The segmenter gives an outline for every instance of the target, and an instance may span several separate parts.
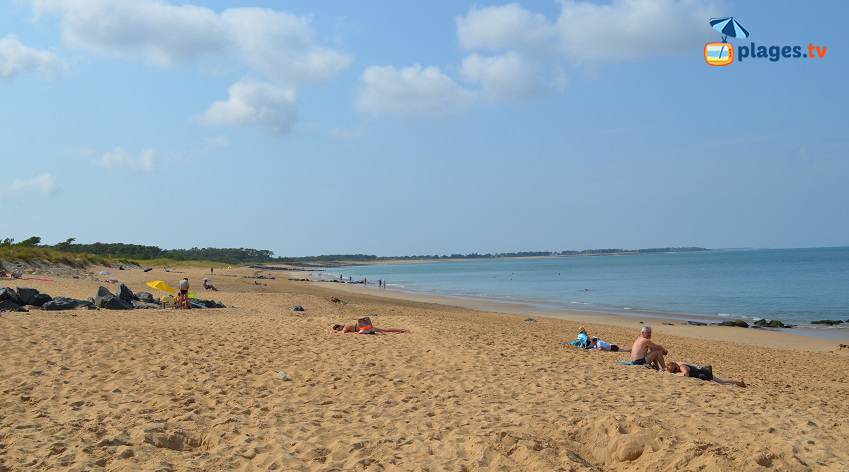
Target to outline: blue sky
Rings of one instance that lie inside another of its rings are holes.
[[[171,248],[208,247],[255,247],[286,256],[346,253],[396,255],[673,246],[736,247],[804,247],[849,245],[849,138],[847,37],[842,23],[849,13],[847,2],[740,2],[659,0],[480,2],[223,2],[175,3],[145,0],[0,0],[0,209],[3,215],[2,236],[20,240],[35,235],[52,244],[73,237],[79,242],[129,242]],[[747,39],[729,39],[738,55],[740,46],[827,46],[823,58],[746,58],[721,68],[705,64],[703,44],[722,39],[707,21],[731,15],[752,33]]]

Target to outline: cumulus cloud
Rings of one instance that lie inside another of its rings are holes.
[[[256,82],[241,80],[230,89],[230,98],[226,101],[213,103],[206,112],[207,122],[246,125],[254,124],[279,134],[288,130],[295,115],[294,111],[297,89],[327,80],[350,66],[352,58],[348,55],[317,44],[316,35],[309,18],[264,8],[230,8],[218,13],[206,7],[185,4],[173,5],[160,0],[29,0],[36,14],[58,15],[64,41],[71,46],[95,54],[145,62],[164,67],[173,67],[189,65],[203,59],[207,68],[210,61],[245,66],[245,77],[254,77],[268,84],[261,86]],[[262,105],[257,94],[273,99],[274,103]],[[274,110],[275,103],[283,108]]]
[[[466,16],[455,18],[459,42],[465,49],[514,50],[530,55],[548,56],[554,59],[584,62],[638,59],[651,56],[692,52],[694,44],[698,45],[715,36],[707,25],[707,19],[722,12],[722,0],[614,0],[606,5],[583,1],[562,0],[560,16],[553,20],[515,4],[481,8],[473,7]]]
[[[465,17],[455,17],[457,36],[461,46],[468,50],[479,49],[499,50],[506,49],[535,49],[549,45],[556,35],[555,25],[543,15],[526,10],[514,2],[503,6],[481,7],[473,7]]]
[[[324,81],[350,66],[352,57],[315,44],[315,33],[306,18],[282,12],[258,8],[236,8],[224,11],[221,15],[227,26],[230,34],[246,62],[255,70],[261,71],[268,77],[278,83],[296,86]]]
[[[102,157],[98,162],[102,166],[111,169],[120,168],[142,173],[151,173],[155,171],[156,167],[156,151],[151,149],[145,149],[136,157],[128,154],[120,147],[112,151],[104,153]]]
[[[40,72],[50,75],[60,74],[65,71],[66,65],[61,59],[51,52],[28,47],[21,43],[16,35],[10,35],[0,39],[0,79],[9,80],[21,74]]]
[[[294,90],[249,80],[241,80],[230,87],[228,91],[228,99],[223,101],[217,101],[210,105],[202,117],[205,122],[212,124],[231,124],[241,126],[258,126],[274,134],[284,134],[288,132],[296,119],[296,94]]]
[[[518,53],[512,51],[504,55],[489,57],[483,57],[477,54],[470,55],[463,62],[461,68],[462,75],[468,80],[481,83],[485,95],[491,102],[498,102],[508,100],[520,100],[532,98],[539,95],[545,91],[546,86],[536,71],[529,66]]]
[[[356,100],[356,106],[361,111],[373,114],[389,114],[404,118],[411,118],[417,115],[445,116],[464,110],[475,98],[473,93],[464,89],[437,67],[431,66],[424,68],[416,64],[410,67],[399,69],[392,66],[369,66],[363,73]]]
[[[16,179],[11,184],[4,186],[0,186],[0,200],[7,197],[17,197],[26,195],[32,193],[37,193],[49,195],[54,195],[57,191],[57,187],[55,179],[51,174],[46,173],[27,179]]]

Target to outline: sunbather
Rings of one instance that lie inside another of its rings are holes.
[[[730,380],[724,380],[713,375],[711,366],[699,366],[683,363],[670,362],[666,368],[666,372],[681,376],[685,376],[689,377],[698,378],[703,380],[716,382],[722,384],[731,384],[746,388],[746,384],[742,381]]]
[[[342,325],[338,324],[333,325],[330,331],[334,333],[353,333],[364,334],[387,333],[406,333],[408,330],[397,328],[375,328],[368,317],[359,319],[356,323]]]
[[[621,348],[615,344],[608,343],[599,339],[596,337],[592,337],[589,342],[588,347],[597,351],[626,352],[630,352],[632,348]]]

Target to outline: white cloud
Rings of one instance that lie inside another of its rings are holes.
[[[155,171],[156,167],[156,151],[151,149],[144,149],[136,158],[128,154],[120,147],[110,152],[105,152],[99,162],[101,166],[112,169],[128,169],[135,172],[146,173],[151,173]]]
[[[474,101],[475,97],[473,93],[460,87],[437,67],[431,66],[424,68],[417,64],[410,67],[398,69],[392,66],[371,66],[365,69],[357,95],[356,106],[361,111],[374,114],[390,114],[403,118],[410,118],[416,115],[446,116],[461,111]]]
[[[230,139],[224,136],[213,136],[205,138],[205,144],[203,148],[204,153],[215,149],[222,148],[229,146],[231,143]]]
[[[10,80],[20,74],[38,72],[43,72],[49,75],[55,75],[65,71],[66,65],[61,59],[51,52],[36,49],[23,45],[15,35],[10,35],[4,38],[0,38],[0,79]]]
[[[296,116],[294,105],[298,88],[315,84],[329,79],[351,65],[353,59],[348,55],[317,44],[314,30],[308,17],[262,8],[231,8],[218,13],[208,8],[194,5],[173,5],[160,0],[30,0],[36,14],[53,14],[59,17],[63,37],[69,45],[91,53],[129,60],[144,61],[161,67],[190,65],[204,58],[204,70],[216,70],[221,65],[237,64],[246,68],[244,77],[254,77],[268,84],[261,86],[244,78],[230,89],[230,97],[227,101],[211,103],[205,114],[208,123],[254,124],[277,134],[286,133]],[[265,106],[259,101],[263,97],[271,98],[275,102]]]
[[[315,44],[315,34],[306,18],[282,12],[257,8],[237,8],[224,11],[221,15],[245,61],[250,67],[263,73],[275,82],[295,86],[324,81],[350,66],[352,57]]]
[[[562,0],[560,16],[555,20],[549,20],[541,14],[524,9],[517,4],[471,9],[467,16],[455,18],[459,42],[465,49],[516,50],[528,56],[548,57],[554,60],[584,62],[638,59],[652,56],[692,52],[693,48],[715,36],[708,25],[708,20],[722,12],[722,0],[615,0],[607,4]]]
[[[532,98],[545,92],[546,86],[535,70],[525,63],[521,56],[515,52],[510,52],[504,55],[491,57],[483,57],[477,54],[470,55],[463,62],[461,68],[462,75],[468,80],[481,83],[486,97],[493,102],[498,102],[508,100],[520,100]]]
[[[499,50],[504,49],[533,49],[547,46],[557,34],[554,26],[544,15],[524,9],[515,3],[505,5],[479,8],[474,6],[465,17],[456,17],[455,22],[458,39],[462,47],[468,50],[479,49]]]
[[[54,195],[57,191],[56,179],[50,174],[45,173],[28,179],[16,179],[11,184],[4,186],[0,186],[0,201],[6,197],[14,197],[23,196],[33,192],[49,195]]]
[[[228,99],[224,101],[217,101],[211,104],[202,117],[204,121],[211,124],[231,124],[241,126],[258,126],[274,134],[287,134],[296,119],[296,94],[294,90],[248,80],[241,80],[230,87],[228,91]]]
[[[708,24],[709,19],[721,13],[721,1],[685,0],[614,0],[612,4],[602,5],[586,2],[563,1],[561,14],[557,21],[558,41],[558,50],[564,58],[581,61],[595,61],[629,59],[638,59],[651,56],[689,53],[716,35]]]

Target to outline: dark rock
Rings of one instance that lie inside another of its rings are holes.
[[[78,300],[75,300],[57,296],[50,301],[43,304],[41,308],[44,310],[54,311],[63,310],[73,310],[78,306],[75,302]]]
[[[116,291],[116,296],[120,299],[127,302],[131,302],[136,299],[135,295],[133,293],[126,285],[122,283],[118,287]]]
[[[146,268],[142,271],[144,272],[148,272],[152,270],[152,268]]]
[[[135,294],[138,300],[139,301],[145,303],[154,303],[154,297],[150,293],[142,291],[143,292],[138,292]]]
[[[130,303],[119,298],[112,294],[109,290],[102,286],[100,286],[94,303],[96,307],[101,308],[115,310],[130,310],[134,308]]]
[[[823,324],[832,325],[845,323],[841,320],[820,320],[816,321],[812,321],[811,324]]]
[[[774,328],[789,328],[790,326],[785,324],[779,320],[770,320],[767,326]]]
[[[742,320],[736,320],[734,321],[724,321],[720,323],[717,323],[718,326],[734,326],[738,327],[747,328],[749,327],[749,324]]]
[[[527,318],[523,321],[528,322],[536,322],[536,320],[532,318]]]
[[[696,321],[688,321],[686,322],[690,325],[699,326],[706,326],[707,324],[707,323]]]
[[[134,309],[158,309],[162,307],[158,304],[139,301],[133,300],[131,303]]]
[[[13,302],[10,300],[1,300],[0,303],[0,310],[18,311],[21,307],[17,304]]]
[[[297,306],[293,306],[292,309],[294,311],[305,311],[303,307],[299,305],[295,305]]]
[[[20,287],[16,287],[16,292],[19,297],[22,301],[21,305],[32,305],[32,299],[40,293],[37,289],[26,287],[22,287],[18,286]]]
[[[52,300],[51,296],[47,294],[40,293],[31,298],[29,305],[37,306],[41,307],[46,303]]]
[[[206,308],[226,308],[224,307],[226,306],[219,302],[217,302],[213,300],[204,300],[196,299],[195,301],[200,304]]]
[[[20,306],[21,305],[25,305],[23,301],[16,291],[8,287],[0,288],[0,301],[9,300]]]
[[[763,319],[759,319],[755,321],[754,321],[753,325],[757,327],[763,327],[767,326],[767,320]]]

